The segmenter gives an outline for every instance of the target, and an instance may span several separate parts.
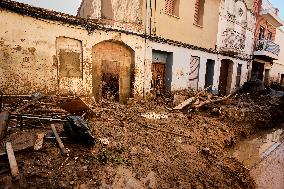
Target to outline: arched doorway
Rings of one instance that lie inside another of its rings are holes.
[[[225,95],[230,93],[231,89],[232,82],[233,68],[233,61],[232,61],[228,59],[223,59],[221,62],[220,74],[219,79],[219,84],[218,88],[220,96],[221,95]]]
[[[106,98],[110,98],[114,100],[118,101],[122,103],[126,103],[132,92],[133,71],[134,63],[134,51],[129,47],[123,43],[114,41],[105,41],[95,45],[92,49],[93,65],[93,78],[92,82],[93,86],[93,92],[94,96],[97,101],[101,100],[102,97]]]

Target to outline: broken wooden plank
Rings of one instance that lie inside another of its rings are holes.
[[[0,140],[2,140],[5,136],[7,132],[8,125],[7,123],[9,119],[9,112],[7,111],[3,111],[5,112],[1,112],[0,115]]]
[[[172,109],[174,110],[181,110],[185,107],[194,102],[196,98],[194,97],[192,97],[188,99],[183,102],[177,106]]]
[[[67,154],[67,150],[65,148],[63,143],[58,134],[54,124],[51,124],[51,128],[53,132],[58,144],[60,149],[61,149],[62,154],[66,155]]]
[[[43,98],[44,95],[38,92],[37,93],[33,93],[31,96],[32,99],[26,104],[23,106],[14,111],[13,113],[18,113],[22,111],[35,103],[40,99]]]
[[[63,109],[72,114],[82,116],[85,112],[93,114],[93,111],[81,98],[77,97],[79,98],[72,99],[66,102],[58,104],[59,107]]]
[[[201,94],[207,91],[212,85],[209,86],[196,94],[195,96],[188,99],[183,102],[177,106],[172,109],[174,110],[181,110],[190,104],[191,104],[197,100]]]
[[[19,172],[17,163],[14,153],[13,148],[11,142],[7,142],[6,145],[6,150],[10,166],[11,172],[11,173],[13,177],[18,179],[19,177]]]

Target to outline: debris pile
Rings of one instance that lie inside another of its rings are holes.
[[[171,102],[175,99],[175,108],[170,110],[168,100],[138,101],[134,100],[124,105],[115,102],[103,101],[94,105],[85,99],[72,96],[48,96],[37,93],[31,96],[19,96],[3,95],[3,111],[0,115],[0,127],[3,138],[0,143],[0,186],[11,186],[10,188],[65,188],[173,188],[254,188],[254,183],[245,167],[228,153],[225,149],[232,147],[243,136],[249,135],[261,126],[267,126],[270,120],[276,120],[275,110],[281,112],[279,97],[275,97],[270,93],[235,93],[225,97],[216,96],[205,91],[190,91],[175,95]],[[16,179],[17,175],[20,175],[21,185],[10,181]],[[199,109],[203,111],[178,111],[187,109]],[[185,96],[181,98],[176,95]]]

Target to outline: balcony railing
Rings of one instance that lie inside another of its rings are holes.
[[[270,57],[274,59],[277,59],[280,52],[280,46],[269,40],[259,40],[257,44],[256,49],[254,54],[257,55],[262,55]]]
[[[244,51],[245,47],[245,35],[241,34],[238,32],[232,29],[226,29],[222,34],[222,43],[220,48],[223,52],[224,51],[231,53],[240,53]]]

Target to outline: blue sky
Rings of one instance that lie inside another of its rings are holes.
[[[274,6],[275,7],[279,9],[280,11],[280,15],[279,15],[282,20],[284,21],[284,1],[282,0],[270,0],[270,1]]]
[[[77,10],[80,5],[81,1],[82,0],[16,0],[16,1],[25,3],[40,7],[41,7],[54,10],[61,12],[67,13],[69,14],[76,15]],[[284,0],[270,0],[270,1],[274,6],[280,10],[280,16],[283,21],[284,21]]]
[[[72,15],[76,15],[81,2],[81,0],[16,0],[16,1],[32,5],[48,9],[50,9],[61,12],[67,13]]]

